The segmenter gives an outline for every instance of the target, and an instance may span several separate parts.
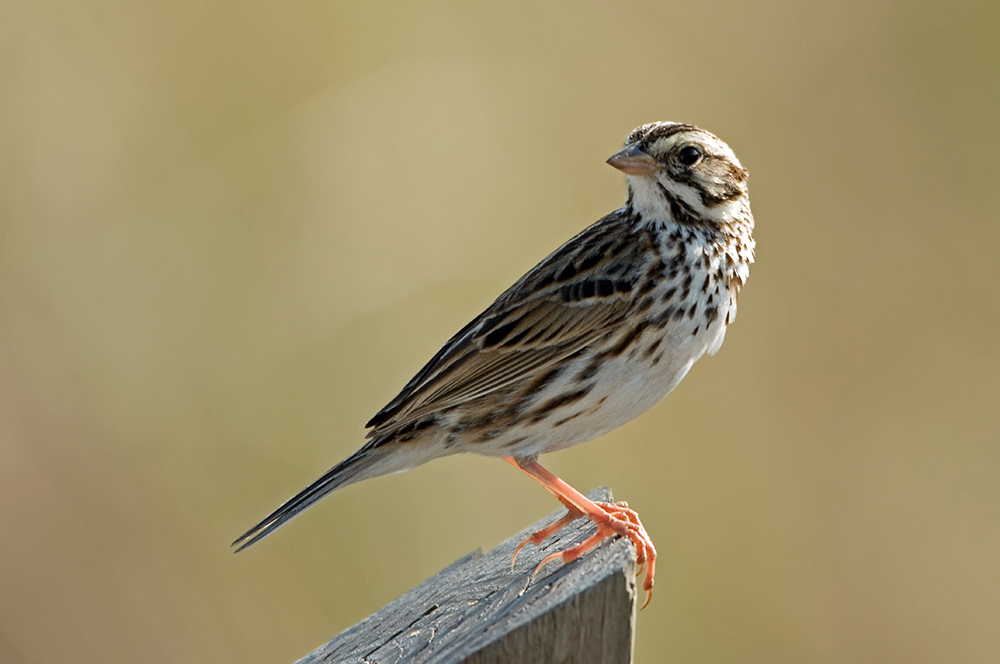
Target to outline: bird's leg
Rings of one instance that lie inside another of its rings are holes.
[[[542,467],[536,459],[518,459],[506,456],[507,461],[528,475],[560,500],[568,511],[567,515],[525,539],[515,550],[514,559],[522,547],[529,542],[538,545],[546,538],[582,516],[590,518],[598,527],[598,532],[582,543],[547,557],[539,565],[536,572],[549,561],[558,558],[565,563],[570,562],[597,545],[606,538],[618,535],[628,537],[636,548],[637,565],[646,565],[646,571],[642,587],[648,593],[643,609],[651,599],[654,578],[656,553],[655,548],[639,519],[637,513],[624,502],[612,503],[591,500],[559,478]]]
[[[534,476],[529,474],[548,491],[554,495],[567,509],[567,514],[555,522],[524,539],[516,548],[512,557],[511,568],[513,568],[520,550],[529,542],[537,546],[551,535],[559,531],[576,519],[582,518],[586,515],[553,489]],[[520,470],[524,470],[512,456],[503,458]]]

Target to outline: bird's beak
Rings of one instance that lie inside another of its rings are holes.
[[[632,143],[619,152],[608,159],[606,163],[629,175],[649,175],[656,171],[659,167],[658,162],[651,156],[640,148],[638,143]]]

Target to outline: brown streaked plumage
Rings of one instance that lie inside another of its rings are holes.
[[[648,563],[644,586],[651,593],[656,553],[635,512],[620,504],[593,503],[538,465],[537,456],[590,440],[638,416],[672,390],[701,355],[717,351],[735,314],[737,297],[754,258],[753,223],[747,192],[747,173],[727,145],[713,135],[692,125],[662,122],[640,126],[629,135],[625,148],[607,161],[628,175],[627,205],[599,220],[544,259],[452,338],[369,423],[368,443],[233,542],[240,550],[261,539],[331,491],[361,480],[409,468],[441,456],[465,452],[505,458],[553,493],[570,510],[563,520],[526,540],[537,544],[570,520],[584,516],[594,519],[599,531],[591,540],[560,555],[567,563],[608,536],[623,535],[635,542],[639,564]]]

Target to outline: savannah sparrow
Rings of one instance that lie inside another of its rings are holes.
[[[255,543],[330,492],[365,479],[418,466],[437,457],[465,452],[504,458],[554,494],[568,510],[567,516],[524,541],[537,544],[573,520],[585,516],[597,523],[598,533],[582,544],[552,556],[569,562],[611,535],[627,536],[636,546],[638,563],[647,565],[643,585],[649,601],[653,583],[656,552],[637,516],[626,504],[593,502],[539,465],[537,456],[591,440],[639,416],[670,392],[704,353],[715,354],[736,314],[737,297],[754,259],[753,221],[747,191],[748,174],[729,147],[714,135],[693,125],[659,121],[636,128],[627,138],[625,147],[607,162],[627,174],[628,193],[625,206],[597,221],[540,262],[452,338],[385,408],[368,421],[368,443],[233,542],[240,550]]]

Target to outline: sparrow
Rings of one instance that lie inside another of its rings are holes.
[[[578,518],[589,517],[598,531],[584,542],[544,559],[538,569],[556,557],[567,564],[609,537],[626,536],[635,546],[648,604],[653,589],[656,549],[636,513],[627,504],[592,501],[541,466],[537,457],[597,438],[644,413],[676,387],[700,356],[717,353],[736,314],[738,296],[754,260],[753,220],[748,197],[748,174],[726,142],[695,125],[658,121],[635,128],[607,163],[627,175],[626,205],[594,223],[547,256],[448,341],[384,408],[368,421],[367,443],[238,538],[233,544],[239,551],[258,541],[331,492],[362,480],[408,469],[446,455],[470,453],[502,458],[537,481],[566,507],[567,515],[521,542],[537,544]]]

